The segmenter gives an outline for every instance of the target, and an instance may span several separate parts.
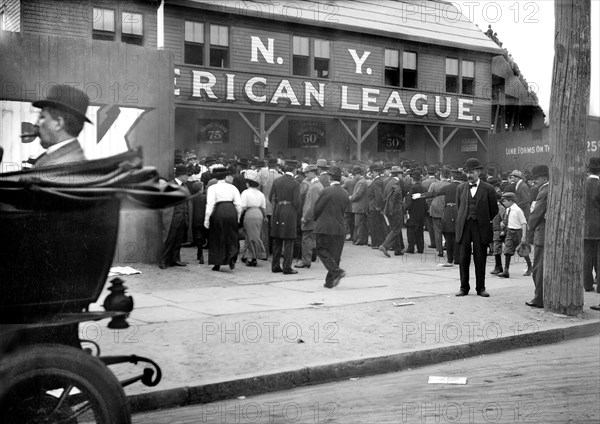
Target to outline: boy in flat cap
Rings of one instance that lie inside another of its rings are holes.
[[[520,207],[516,204],[516,195],[511,192],[505,192],[502,196],[500,201],[505,208],[504,217],[500,225],[505,234],[505,240],[503,253],[505,257],[505,263],[503,271],[497,274],[498,277],[510,278],[509,269],[512,256],[515,254],[516,249],[521,243],[521,241],[526,239],[527,225],[527,221],[523,212]]]

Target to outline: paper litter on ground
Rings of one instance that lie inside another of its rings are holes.
[[[128,266],[124,266],[126,267],[111,267],[108,276],[126,275],[141,274],[141,271],[140,271]]]
[[[434,376],[430,376],[428,382],[428,384],[452,384],[463,385],[467,384],[467,378],[465,377],[452,377]]]

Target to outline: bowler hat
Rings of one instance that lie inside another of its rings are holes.
[[[240,165],[244,166],[248,166],[249,162],[248,158],[244,157],[240,157],[242,158],[238,158],[237,163]]]
[[[213,169],[211,172],[211,177],[219,179],[223,179],[224,178],[228,175],[232,175],[232,171],[228,168],[221,166],[223,167],[218,167]]]
[[[434,175],[437,171],[435,166],[433,165],[429,165],[427,168],[427,173],[430,175]]]
[[[465,172],[468,172],[474,170],[479,170],[483,169],[483,166],[482,166],[477,158],[468,158],[466,162],[464,168]]]
[[[506,199],[514,201],[516,200],[516,194],[512,192],[506,192],[502,194],[501,199]]]
[[[395,165],[391,162],[388,162],[383,165],[384,170],[385,169],[390,169]]]
[[[188,169],[186,165],[177,165],[175,169],[175,176],[186,175],[188,174]]]
[[[270,157],[269,159],[268,157],[268,162],[267,162],[269,166],[275,166],[279,164],[278,159],[274,157]]]
[[[588,165],[589,171],[594,173],[599,172],[600,172],[600,157],[591,157],[589,160]]]
[[[411,177],[416,180],[420,180],[421,178],[421,173],[417,170],[415,170],[410,173],[410,175]]]
[[[286,168],[297,169],[301,168],[301,164],[299,161],[295,160],[285,160],[285,162]]]
[[[305,167],[304,172],[318,172],[318,168],[317,166],[313,164],[310,164]]]
[[[329,175],[341,177],[342,173],[341,168],[337,166],[333,166],[329,168],[328,173]]]
[[[513,176],[523,179],[523,173],[519,170],[514,170],[508,175]]]
[[[320,168],[328,168],[328,164],[326,159],[318,159],[316,165]]]
[[[362,174],[360,175],[364,174],[364,169],[359,166],[357,166],[353,168],[353,174]]]
[[[382,164],[381,163],[377,163],[372,165],[371,164],[370,171],[373,172],[380,172],[384,170],[384,168]]]
[[[216,159],[215,158],[211,156],[206,156],[204,160],[205,164],[207,164],[216,162]]]
[[[549,169],[547,165],[535,165],[532,170],[532,178],[535,179],[542,176],[549,177]]]
[[[502,182],[499,178],[495,177],[490,177],[487,182],[493,186],[496,187],[500,187],[502,183]]]
[[[89,123],[93,123],[86,117],[86,111],[89,104],[89,98],[84,92],[74,87],[67,85],[53,85],[49,90],[46,99],[33,102],[32,105],[37,108],[52,107],[66,111],[71,113],[80,119],[84,120]]]

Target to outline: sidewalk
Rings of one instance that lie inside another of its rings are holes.
[[[197,265],[195,248],[182,249],[182,259],[190,263],[187,267],[162,270],[153,265],[127,264],[141,271],[141,275],[123,276],[130,295],[134,296],[135,308],[129,320],[131,328],[117,332],[107,329],[107,321],[84,323],[80,328],[81,336],[99,342],[103,355],[134,354],[151,358],[161,366],[164,377],[158,386],[149,388],[137,383],[125,389],[135,411],[206,402],[346,378],[391,371],[516,348],[600,334],[600,315],[588,307],[600,303],[600,294],[585,293],[584,314],[576,319],[529,308],[523,303],[533,296],[532,278],[522,276],[524,262],[512,264],[510,280],[488,275],[493,266],[489,263],[486,285],[490,298],[477,297],[474,290],[465,298],[454,297],[459,287],[458,267],[444,268],[433,249],[426,249],[426,253],[387,258],[378,251],[345,243],[341,264],[348,274],[334,290],[323,288],[325,270],[320,261],[294,275],[272,274],[269,262],[263,261],[254,269],[238,263],[236,269],[213,272],[208,265]],[[140,373],[140,367],[129,364],[110,368],[122,379]],[[91,309],[100,309],[107,290]]]

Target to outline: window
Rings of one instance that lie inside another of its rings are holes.
[[[292,52],[293,56],[292,65],[292,71],[293,75],[310,76],[321,78],[329,78],[330,72],[330,41],[319,39],[312,39],[305,37],[294,36]]]
[[[446,58],[446,92],[453,93],[458,93],[458,59],[450,58]]]
[[[115,11],[111,9],[93,8],[92,27],[92,39],[109,40],[114,40],[115,32]]]
[[[417,54],[413,52],[403,52],[402,71],[402,86],[406,88],[417,88]]]
[[[329,78],[329,70],[330,48],[330,42],[326,40],[315,39],[314,42],[315,52],[314,65],[314,69],[316,77],[323,78]]]
[[[384,68],[385,85],[394,86],[400,86],[399,58],[398,50],[390,50],[386,49],[385,52],[385,70]]]
[[[228,27],[217,25],[210,25],[210,66],[215,67],[226,68],[230,65],[228,59],[229,53],[229,34]]]
[[[185,21],[185,32],[184,41],[185,45],[184,50],[184,62],[189,64],[198,65],[203,65],[204,61],[204,24],[202,23]]]
[[[138,13],[122,12],[122,18],[121,41],[126,43],[139,45],[143,45],[143,15]]]
[[[309,38],[303,37],[293,36],[293,75],[310,76],[310,72],[309,63],[310,59],[309,44]]]
[[[5,14],[4,9],[0,9],[0,30],[4,30],[6,29]]]
[[[474,77],[475,79],[474,62],[472,61],[463,60],[461,64],[462,78],[462,94],[470,95],[474,95],[475,90]]]

